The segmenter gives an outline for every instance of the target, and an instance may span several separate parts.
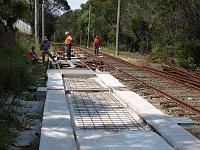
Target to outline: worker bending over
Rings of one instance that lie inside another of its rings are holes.
[[[33,63],[37,63],[38,61],[37,54],[35,52],[35,46],[31,46],[31,48],[26,52],[26,56],[27,60]]]
[[[42,53],[42,59],[44,64],[45,62],[45,57],[46,53],[54,62],[56,62],[51,53],[49,52],[50,46],[49,42],[46,36],[45,37],[40,46],[40,49]]]

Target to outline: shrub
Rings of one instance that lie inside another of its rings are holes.
[[[182,47],[181,43],[176,42],[171,44],[162,45],[159,43],[154,44],[152,48],[151,55],[152,58],[154,59],[158,59],[158,58],[163,62],[168,62],[168,60],[173,59],[182,59],[183,55],[182,57]]]
[[[1,130],[0,135],[0,149],[7,149],[7,145],[10,141],[10,137],[6,123],[4,121],[0,120],[0,126]]]
[[[179,59],[178,62],[178,66],[183,67],[188,69],[192,69],[197,67],[198,66],[194,63],[194,59],[191,57],[187,58],[189,59]]]
[[[26,46],[29,46],[25,43],[21,42],[17,44],[14,44],[6,48],[1,46],[0,47],[1,51],[0,52],[0,61],[1,59],[0,66],[0,89],[1,91],[5,91],[11,93],[15,93],[20,91],[31,85],[32,81],[31,66],[26,60],[24,56],[25,53],[28,47]]]

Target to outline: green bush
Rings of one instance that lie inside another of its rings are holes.
[[[178,62],[178,66],[190,69],[196,68],[198,66],[194,63],[194,59],[191,57],[187,58],[189,59],[179,59]]]
[[[157,43],[153,45],[151,53],[151,58],[153,59],[157,59],[162,57],[162,48],[160,44],[158,43]]]
[[[1,91],[5,91],[10,93],[14,93],[19,92],[24,89],[31,85],[32,83],[31,64],[27,62],[25,57],[24,55],[28,47],[27,48],[28,45],[22,42],[21,42],[17,44],[14,44],[6,48],[2,46],[0,46],[1,51],[0,52],[0,61],[1,59],[0,66],[0,89]]]
[[[142,40],[142,41],[138,43],[139,47],[139,52],[148,52],[145,50],[149,49],[148,44],[150,44],[146,41]]]
[[[155,59],[159,59],[163,62],[167,62],[170,59],[183,59],[182,56],[183,58],[182,51],[181,52],[182,48],[182,47],[181,43],[176,42],[171,44],[162,45],[159,43],[155,43],[152,48],[151,54],[151,58]]]
[[[1,130],[0,135],[0,149],[2,149],[6,150],[7,149],[7,145],[10,141],[10,137],[7,127],[6,123],[4,121],[0,120],[0,126]]]

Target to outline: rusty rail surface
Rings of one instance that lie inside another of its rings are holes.
[[[159,70],[144,66],[139,65],[134,63],[120,58],[103,52],[99,52],[100,54],[105,55],[114,59],[121,62],[125,63],[134,67],[136,67],[144,71],[150,72],[156,75],[162,76],[164,78],[172,80],[179,83],[183,84],[183,85],[195,90],[200,91],[200,78],[196,77],[191,75],[191,78],[186,78],[184,77],[186,73],[185,74],[180,71],[179,74],[175,75],[165,71]],[[80,47],[76,46],[74,47],[80,48],[85,50],[89,50],[91,51],[94,49],[87,49],[83,47]],[[189,74],[188,72],[187,76]]]
[[[137,78],[132,75],[127,71],[124,71],[121,66],[121,68],[111,64],[108,62],[107,62],[102,58],[99,57],[95,59],[97,59],[102,61],[108,66],[122,73],[127,77],[130,79],[128,80],[132,79],[142,84],[146,87],[148,87],[150,88],[173,101],[179,105],[194,113],[199,116],[200,116],[200,109],[197,107],[196,107],[185,101],[175,97],[174,96],[159,89],[158,87],[154,86],[151,85]],[[177,78],[182,76],[170,77],[172,76],[168,75],[163,71],[158,70],[147,67],[140,66],[128,61],[120,59],[114,56],[104,53],[101,52],[102,55],[112,58],[120,63],[124,63],[131,66],[149,73],[149,72],[153,75],[160,76],[160,77],[172,80],[192,89],[199,94],[199,92],[200,88],[195,85],[191,85],[191,83],[189,80],[186,84],[185,82],[188,80],[185,77],[183,81],[178,80]],[[75,47],[83,50],[87,53],[94,56],[95,55],[91,53],[91,49],[77,47]],[[196,80],[196,78],[192,78],[195,80]]]

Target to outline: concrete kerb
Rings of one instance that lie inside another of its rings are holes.
[[[44,110],[43,117],[41,133],[40,145],[39,150],[75,150],[77,149],[71,124],[71,119],[65,93],[63,81],[61,71],[59,70],[48,70],[47,75],[48,75],[47,88],[47,92]]]
[[[155,131],[159,134],[170,144],[176,149],[185,150],[199,150],[200,148],[200,140],[199,140],[183,128],[177,124],[173,122],[171,118],[167,115],[163,113],[159,110],[157,109],[144,99],[135,93],[130,91],[120,91],[114,90],[115,93],[124,100],[125,100],[126,103],[130,105],[133,110],[147,122]]]
[[[111,75],[105,74],[97,74],[98,77],[120,97],[141,117],[159,134],[171,145],[176,149],[185,150],[196,150],[200,149],[200,140],[199,140],[183,128],[174,122],[170,117],[159,110],[152,105],[144,99],[135,93],[131,91],[126,89],[124,85],[119,82],[116,78]]]
[[[69,110],[65,95],[63,80],[63,76],[75,75],[75,74],[88,76],[96,76],[107,86],[111,88],[115,94],[116,94],[120,97],[139,115],[151,126],[171,145],[176,149],[187,150],[196,150],[200,149],[200,141],[195,137],[174,122],[171,118],[160,111],[138,95],[137,94],[126,89],[126,87],[122,84],[115,78],[113,76],[106,73],[104,74],[96,74],[89,70],[85,71],[75,70],[66,71],[62,70],[56,70],[58,71],[52,70],[54,71],[48,71],[48,77],[49,75],[48,81],[47,88],[47,100],[51,99],[55,101],[58,95],[54,97],[53,93],[61,91],[63,92],[63,101],[65,101],[65,104],[62,102],[62,107],[65,105],[65,111],[67,110],[65,117],[70,118],[67,127],[70,127],[65,132],[70,135],[70,139],[68,140],[68,144],[72,146],[72,149],[75,149],[75,142],[73,136],[73,130],[71,126],[71,117],[69,113]],[[47,112],[51,110],[51,101],[45,105],[49,106],[49,108],[43,112],[45,117],[45,112]],[[41,139],[44,139],[45,130],[45,126],[42,129],[42,134]],[[49,95],[51,95],[51,98],[48,98]],[[59,113],[55,115],[57,115],[62,112],[57,112]],[[45,150],[44,148],[39,150]],[[44,120],[48,118],[47,116]],[[45,125],[45,120],[43,124]],[[58,143],[62,141],[57,141]],[[55,114],[50,114],[53,115]],[[61,148],[56,148],[59,149]]]

